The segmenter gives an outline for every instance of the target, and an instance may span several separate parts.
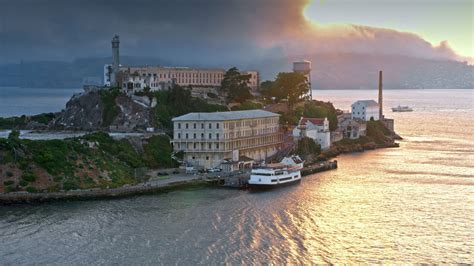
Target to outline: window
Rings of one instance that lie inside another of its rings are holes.
[[[209,160],[209,156],[206,156],[206,160]]]
[[[220,125],[218,122],[216,125],[217,130],[218,128],[219,130]]]
[[[193,136],[194,139],[196,139],[196,133],[194,133]]]
[[[197,147],[196,143],[194,143],[193,146],[194,149],[198,148]]]
[[[212,135],[213,134],[209,133],[209,139],[212,139]]]
[[[185,127],[186,127],[187,130],[189,128],[189,124],[187,122]]]
[[[216,134],[216,139],[219,140],[219,133]]]
[[[198,128],[197,127],[196,123],[193,124],[194,129]]]
[[[188,139],[188,133],[186,133],[186,139]]]
[[[219,143],[216,143],[216,149],[219,149]]]
[[[212,143],[208,143],[208,149],[211,150],[212,149],[211,144]]]
[[[201,133],[201,139],[204,139],[204,133]]]
[[[181,138],[181,134],[179,133],[178,132],[177,138],[180,139]]]
[[[178,129],[181,129],[181,125],[182,124],[178,123]]]
[[[201,123],[201,129],[204,129],[204,123]]]
[[[209,123],[209,129],[212,129],[212,125],[213,124]]]
[[[194,161],[195,157],[195,156],[193,156],[192,158]]]

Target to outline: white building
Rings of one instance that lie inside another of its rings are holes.
[[[103,85],[109,87],[110,87],[111,83],[112,67],[112,65],[110,64],[106,64],[105,66],[104,64],[103,75]]]
[[[359,119],[366,121],[375,120],[379,120],[379,107],[378,103],[373,100],[360,100],[355,102],[351,105],[352,109],[351,113],[352,115],[352,120]]]
[[[329,122],[327,118],[322,119],[320,118],[307,118],[301,117],[298,126],[293,129],[293,137],[297,139],[301,137],[308,137],[312,139],[321,146],[321,149],[324,150],[330,148],[331,141],[331,137],[329,127]]]
[[[141,67],[120,67],[124,79],[122,84],[123,90],[130,87],[129,83],[138,81],[138,77],[148,86],[153,89],[154,88],[161,89],[169,87],[172,84],[176,84],[181,86],[202,87],[220,87],[226,70],[222,69],[203,69],[199,68],[177,67],[145,66]],[[256,71],[242,71],[239,73],[246,75],[251,75],[248,84],[252,91],[252,93],[256,93],[259,85],[259,73]],[[129,79],[133,78],[137,79],[132,81]],[[133,87],[138,86],[134,84]]]
[[[191,113],[178,117],[172,119],[173,123],[173,147],[175,151],[184,151],[184,163],[198,167],[202,167],[207,169],[215,167],[221,167],[222,162],[229,163],[237,163],[243,159],[249,162],[249,158],[256,161],[263,160],[270,156],[274,155],[279,149],[283,142],[283,137],[279,125],[279,114],[277,114],[262,110],[249,110],[247,111],[215,112],[211,113]]]

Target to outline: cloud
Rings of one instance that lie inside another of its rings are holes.
[[[354,25],[341,25],[323,26],[310,23],[303,15],[303,10],[309,0],[174,0],[138,0],[134,1],[92,0],[18,0],[14,1],[0,0],[0,62],[27,60],[70,60],[76,57],[110,56],[110,39],[116,33],[121,35],[121,53],[127,55],[149,56],[163,58],[181,64],[196,64],[217,65],[249,62],[264,57],[294,56],[303,54],[350,52],[378,54],[395,54],[425,58],[444,59],[461,59],[445,41],[435,47],[417,35],[393,30]]]

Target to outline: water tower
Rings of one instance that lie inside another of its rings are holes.
[[[311,62],[306,60],[301,60],[303,61],[299,61],[293,62],[293,72],[300,73],[301,73],[305,76],[307,80],[309,85],[309,89],[308,96],[312,99],[311,79]]]

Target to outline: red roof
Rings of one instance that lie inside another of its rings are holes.
[[[300,125],[303,125],[307,123],[308,121],[315,125],[323,126],[324,124],[325,119],[323,118],[308,118],[302,117],[300,123]]]

